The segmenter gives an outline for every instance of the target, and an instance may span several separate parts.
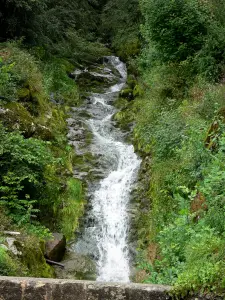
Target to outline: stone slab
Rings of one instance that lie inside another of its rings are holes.
[[[0,300],[167,300],[171,298],[168,295],[170,288],[169,286],[139,284],[105,283],[86,281],[67,280],[55,279],[24,278],[8,277],[0,277]]]

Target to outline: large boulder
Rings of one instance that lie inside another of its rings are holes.
[[[62,260],[65,253],[66,247],[66,239],[64,235],[60,233],[53,233],[53,238],[50,240],[46,242],[45,256],[50,260],[58,262]]]

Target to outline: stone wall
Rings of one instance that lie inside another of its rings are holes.
[[[71,280],[49,279],[23,278],[7,277],[0,277],[0,300],[165,300],[170,299],[168,295],[169,287],[167,286],[138,284],[102,283],[87,281],[77,281]]]

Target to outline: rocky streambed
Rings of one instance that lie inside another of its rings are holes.
[[[95,279],[103,281],[129,282],[131,273],[129,236],[130,228],[130,217],[132,210],[130,203],[130,196],[140,165],[140,160],[134,152],[134,147],[125,142],[126,134],[118,129],[113,117],[117,111],[114,105],[121,91],[126,87],[127,73],[125,64],[116,57],[112,56],[104,58],[102,65],[93,66],[89,69],[77,70],[70,75],[80,84],[84,103],[78,108],[72,108],[70,117],[68,121],[68,138],[76,153],[74,175],[86,182],[87,198],[86,214],[76,240],[69,245],[66,257],[64,261],[65,269],[58,272],[58,277],[64,278]]]

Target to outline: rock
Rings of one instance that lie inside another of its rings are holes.
[[[35,131],[33,137],[39,138],[38,137],[45,141],[50,141],[54,139],[54,135],[50,128],[49,128],[46,126],[39,124],[35,124],[36,128],[35,126]]]
[[[22,254],[22,252],[17,249],[16,245],[15,241],[16,243],[16,239],[11,237],[7,237],[6,240],[6,244],[7,242],[8,247],[7,247],[9,251],[11,251],[14,255],[19,256],[23,255]]]
[[[168,294],[171,288],[170,286],[139,284],[109,283],[94,282],[86,281],[62,280],[50,279],[30,278],[0,277],[0,300],[15,300],[19,299],[34,300],[51,300],[75,300],[118,300],[165,300],[172,299]]]
[[[8,235],[17,236],[21,234],[20,232],[10,231],[3,231],[4,234]]]
[[[62,260],[65,253],[66,247],[66,239],[64,235],[59,233],[53,233],[53,239],[49,241],[46,242],[45,255],[48,259],[59,262],[60,261]]]
[[[14,102],[11,102],[7,104],[5,108],[1,109],[0,113],[0,117],[2,122],[8,129],[13,130],[19,130],[23,132],[26,137],[29,137],[33,135],[35,131],[34,119],[22,104]]]
[[[6,114],[8,111],[8,109],[5,109],[0,107],[0,116]]]
[[[127,99],[132,100],[133,100],[133,90],[129,88],[125,88],[127,89],[124,89],[120,92],[120,96]]]
[[[20,88],[22,89],[18,90],[17,95],[20,100],[25,101],[29,101],[30,99],[30,90],[26,88]]]
[[[66,257],[62,262],[64,266],[64,268],[55,267],[57,278],[68,279],[96,280],[96,268],[95,264],[88,256],[75,253],[76,252],[67,252]]]

